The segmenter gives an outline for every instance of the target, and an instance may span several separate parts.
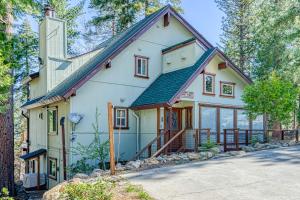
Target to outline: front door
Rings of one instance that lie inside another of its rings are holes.
[[[165,123],[167,131],[168,130],[170,130],[168,139],[170,139],[180,131],[182,127],[182,119],[181,121],[182,114],[181,109],[177,108],[172,108],[172,110],[171,111],[166,109],[165,115],[166,123]],[[175,139],[176,140],[171,143],[170,147],[169,151],[174,152],[178,151],[182,146],[182,135]],[[170,112],[171,114],[171,120],[170,117]]]

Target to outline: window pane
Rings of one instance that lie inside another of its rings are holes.
[[[222,86],[222,93],[226,95],[233,95],[233,86],[232,85],[224,84]]]
[[[238,110],[237,113],[237,128],[244,129],[249,129],[249,120],[247,115],[245,111],[243,110]]]
[[[263,126],[263,115],[258,116],[254,121],[253,119],[253,129],[263,130],[261,129],[265,128]]]
[[[213,93],[213,77],[211,76],[206,75],[205,78],[205,92]]]
[[[53,110],[53,121],[52,128],[53,132],[56,132],[57,126],[56,127],[57,123],[57,119],[56,117],[57,115],[57,111],[55,110]]]
[[[216,122],[217,122],[216,117],[217,117],[216,112],[216,108],[205,107],[201,107],[201,125],[203,129],[208,128],[210,128],[212,132],[216,132],[217,125]]]
[[[220,109],[220,121],[221,125],[220,123],[221,132],[223,132],[224,129],[230,129],[234,128],[234,122],[233,124],[234,118],[234,113],[233,109]]]

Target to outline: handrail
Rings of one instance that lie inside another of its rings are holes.
[[[132,158],[132,160],[136,160],[139,156],[151,147],[152,145],[153,144],[164,135],[170,130],[166,130],[162,133],[161,133],[156,137],[141,150]]]
[[[180,131],[170,139],[167,143],[163,145],[164,146],[160,148],[156,153],[151,156],[152,157],[156,157],[162,153],[174,140],[186,131],[187,130],[183,129]]]

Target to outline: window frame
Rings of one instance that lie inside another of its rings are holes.
[[[215,78],[216,74],[207,72],[204,72],[203,75],[203,95],[206,95],[215,96]],[[212,78],[212,92],[210,92],[206,91],[206,76],[211,76]]]
[[[135,75],[134,75],[135,77],[148,79],[149,77],[149,57],[142,56],[138,55],[133,56],[135,57]],[[145,69],[145,74],[139,74],[138,71],[138,61],[140,58],[141,62],[142,62],[144,59],[146,64]]]
[[[235,86],[236,84],[232,82],[222,81],[220,81],[220,97],[233,98],[235,98]],[[231,96],[230,94],[224,94],[223,91],[223,86],[226,85],[232,87],[232,92]]]
[[[57,107],[52,107],[47,109],[47,130],[48,134],[53,135],[58,135],[58,107],[56,106]],[[53,112],[54,110],[56,113],[56,130],[54,131],[50,131],[50,123],[49,112]]]
[[[48,170],[49,168],[48,173],[48,177],[54,180],[57,180],[57,170],[58,172],[57,167],[58,169],[57,162],[57,158],[49,157],[48,158]],[[55,165],[55,176],[51,174],[51,167],[50,162],[53,161],[54,161]]]
[[[114,107],[114,129],[129,129],[129,125],[128,127],[129,121],[129,111],[127,107]],[[123,126],[117,125],[117,111],[119,110],[125,110],[125,126]]]

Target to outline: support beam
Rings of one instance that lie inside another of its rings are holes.
[[[111,102],[109,102],[107,108],[108,106],[108,122],[109,134],[110,150],[110,167],[111,175],[115,175],[115,158],[114,147],[114,143],[113,126],[113,114],[112,116],[113,111],[113,107]]]

